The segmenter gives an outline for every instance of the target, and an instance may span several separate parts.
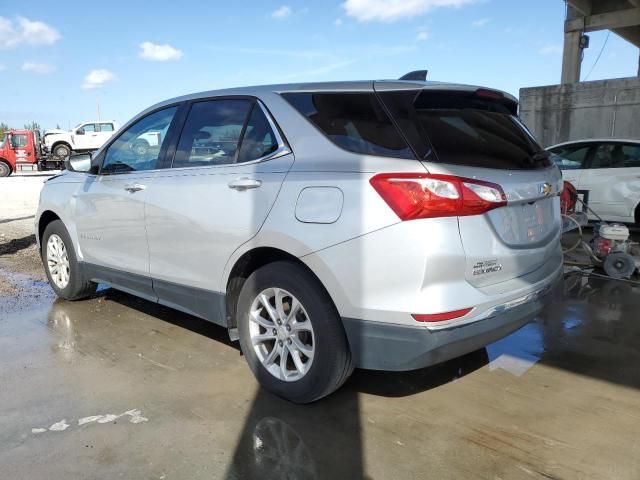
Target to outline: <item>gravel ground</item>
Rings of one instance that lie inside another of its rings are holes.
[[[17,272],[34,281],[42,281],[46,279],[38,253],[34,231],[34,218],[37,207],[40,190],[44,181],[56,172],[48,173],[20,174],[0,179],[0,294],[15,293],[16,287],[15,277],[9,272]]]

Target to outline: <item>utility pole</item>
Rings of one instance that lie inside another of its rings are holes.
[[[96,101],[97,107],[97,118],[99,122],[101,120],[100,113],[100,107],[99,100],[97,97]]]

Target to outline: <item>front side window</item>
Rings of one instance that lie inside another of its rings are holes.
[[[84,124],[79,130],[84,132],[85,133],[92,133],[96,132],[96,125],[94,124]]]
[[[372,155],[411,159],[415,158],[412,152],[393,124],[374,94],[363,92],[342,92],[340,93],[287,93],[281,94],[293,107],[310,120],[320,131],[341,148],[357,153]]]
[[[27,140],[27,135],[25,134],[15,134],[11,135],[11,144],[12,148],[21,148],[27,146],[28,141]]]
[[[585,161],[591,146],[588,145],[586,146],[564,146],[558,147],[550,151],[552,161],[562,170],[571,170],[584,168]]]
[[[157,168],[160,153],[167,137],[167,133],[178,108],[174,106],[153,113],[139,120],[122,133],[107,149],[101,172],[107,174],[122,173],[149,170]]]
[[[112,123],[102,123],[104,124],[100,124],[100,131],[103,132],[112,132],[114,131],[114,127]]]
[[[252,100],[238,99],[222,99],[194,103],[185,122],[180,138],[172,167],[177,168],[220,165],[236,163],[239,143],[249,114],[253,105]]]

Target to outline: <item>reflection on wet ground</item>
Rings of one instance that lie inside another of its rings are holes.
[[[227,478],[231,479],[406,478],[640,478],[640,289],[620,282],[574,276],[565,281],[565,296],[535,322],[482,350],[444,364],[413,372],[399,373],[356,371],[344,388],[325,400],[309,406],[295,406],[259,390],[236,346],[228,342],[225,329],[107,288],[86,302],[56,302],[43,285],[26,285],[25,291],[43,290],[22,300],[0,296],[0,464],[5,478]]]

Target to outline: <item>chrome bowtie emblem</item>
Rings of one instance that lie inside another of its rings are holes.
[[[539,192],[544,195],[550,195],[552,192],[552,185],[549,183],[544,183],[539,186]]]

